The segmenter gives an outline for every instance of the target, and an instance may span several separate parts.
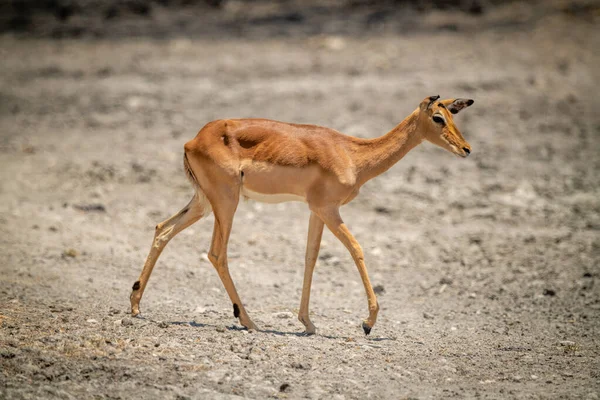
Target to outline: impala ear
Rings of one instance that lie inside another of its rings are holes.
[[[456,99],[450,99],[444,100],[441,102],[452,114],[456,114],[463,109],[470,106],[474,103],[474,100],[470,99],[465,99],[460,98]]]
[[[423,111],[427,110],[432,104],[440,98],[439,94],[435,96],[430,96],[424,99],[420,104],[420,109]]]

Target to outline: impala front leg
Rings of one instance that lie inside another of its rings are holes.
[[[140,314],[139,304],[150,276],[158,258],[166,245],[175,235],[194,223],[201,218],[204,214],[209,212],[210,208],[207,209],[199,200],[197,193],[187,206],[170,218],[160,223],[156,226],[154,240],[140,276],[137,281],[133,284],[132,291],[130,295],[131,313],[134,317]]]
[[[376,321],[379,309],[377,299],[369,279],[368,274],[364,260],[364,255],[361,247],[344,223],[339,214],[339,208],[333,208],[319,211],[319,215],[331,231],[346,247],[352,256],[359,271],[368,299],[369,317],[363,321],[362,327],[366,335],[369,334]]]
[[[321,241],[324,224],[317,214],[313,212],[310,216],[305,261],[305,268],[301,302],[298,318],[304,325],[306,329],[305,333],[310,335],[315,334],[316,329],[309,317],[309,308],[310,294],[312,278],[318,255]]]

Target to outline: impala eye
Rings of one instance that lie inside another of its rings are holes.
[[[432,118],[434,122],[435,122],[439,124],[443,124],[445,123],[444,119],[440,116],[436,115],[435,114]]]

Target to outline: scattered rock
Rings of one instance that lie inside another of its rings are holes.
[[[217,326],[215,329],[217,330],[215,331],[222,333],[226,331],[225,327],[221,326]]]
[[[273,316],[277,318],[284,319],[290,319],[294,317],[294,314],[286,311],[287,312],[282,312],[274,313]]]
[[[104,205],[99,203],[93,203],[89,204],[74,204],[73,207],[74,208],[81,211],[88,212],[106,212],[106,209]]]
[[[311,365],[306,363],[292,362],[291,365],[292,368],[299,369],[307,369],[305,370],[311,369]]]
[[[374,287],[373,288],[374,292],[379,295],[385,293],[385,289],[383,285],[379,284]]]
[[[561,341],[558,343],[562,346],[575,346],[576,344],[575,342],[567,340],[563,340],[565,341]]]
[[[547,296],[552,297],[556,295],[556,291],[552,289],[544,289],[543,294],[545,296]]]
[[[163,328],[167,328],[171,325],[168,322],[162,321],[158,323],[158,327]]]
[[[8,349],[0,349],[0,357],[4,359],[11,359],[16,357],[16,353]]]
[[[391,214],[391,210],[388,208],[384,206],[376,206],[374,209],[375,212],[379,214],[384,214],[388,215]]]
[[[85,322],[92,324],[95,324],[99,322],[95,319],[89,319]]]
[[[427,312],[424,312],[423,315],[424,318],[427,319],[434,319],[434,316],[431,314]]]
[[[73,258],[77,257],[79,253],[75,249],[71,248],[70,248],[63,251],[62,256],[64,258]]]
[[[284,383],[280,386],[279,391],[283,393],[284,392],[285,392],[289,391],[290,387],[290,385],[288,383]]]
[[[454,282],[453,281],[451,278],[447,277],[442,277],[439,282],[440,285],[450,285]]]
[[[132,326],[133,324],[133,322],[131,318],[124,318],[121,320],[121,324],[124,326]]]

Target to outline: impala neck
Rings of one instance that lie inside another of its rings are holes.
[[[419,108],[398,125],[385,135],[378,138],[367,140],[360,144],[361,160],[357,163],[359,179],[358,180],[363,183],[385,172],[401,159],[413,148],[422,142],[423,138],[418,129]]]

